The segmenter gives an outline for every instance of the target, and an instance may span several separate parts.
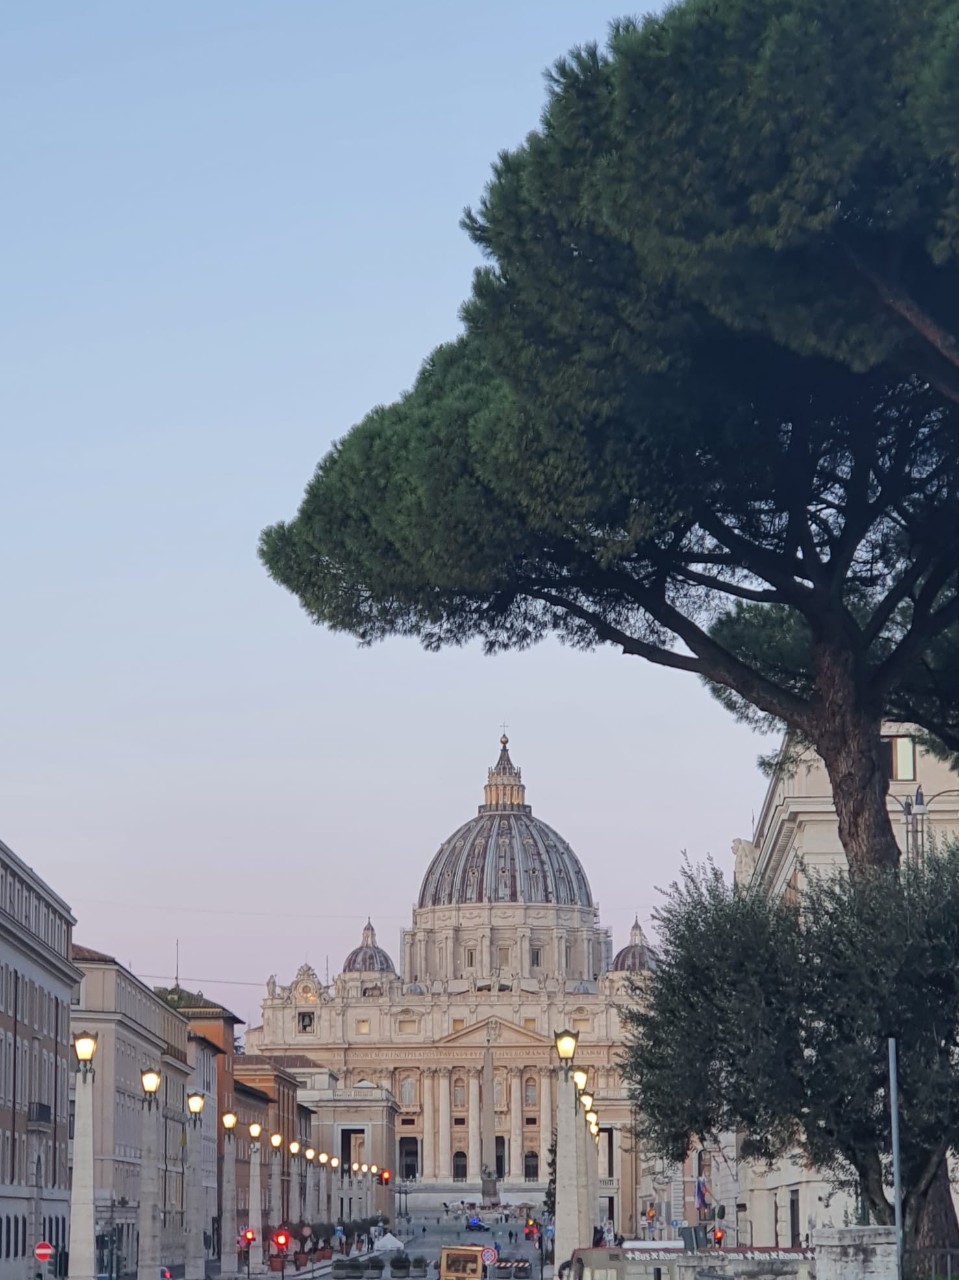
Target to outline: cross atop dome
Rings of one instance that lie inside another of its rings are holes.
[[[525,788],[522,782],[521,770],[513,764],[508,749],[509,740],[504,731],[500,740],[501,748],[497,763],[488,770],[488,778],[484,790],[484,804],[481,808],[481,812],[518,810],[528,811],[525,801]]]

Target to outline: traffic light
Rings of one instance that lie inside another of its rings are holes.
[[[391,1181],[391,1171],[387,1169],[380,1170],[378,1180],[381,1185],[388,1186]]]
[[[712,1232],[714,1247],[722,1248],[725,1236],[725,1230],[721,1227],[715,1227]]]
[[[285,1251],[288,1247],[290,1238],[287,1231],[281,1229],[276,1231],[273,1237],[273,1243],[278,1251]]]
[[[246,1228],[243,1233],[243,1240],[246,1246],[249,1247],[256,1241],[256,1231],[250,1228]]]

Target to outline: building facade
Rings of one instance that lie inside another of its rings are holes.
[[[286,986],[269,979],[261,1024],[246,1037],[251,1050],[288,1065],[314,1113],[313,1146],[339,1159],[341,1170],[363,1161],[391,1169],[411,1211],[452,1201],[538,1204],[542,1200],[555,1118],[555,1032],[567,1026],[579,1034],[576,1063],[588,1069],[602,1128],[599,1218],[611,1217],[623,1232],[635,1230],[637,1157],[630,1136],[631,1112],[617,1067],[623,1033],[615,1005],[626,997],[630,972],[645,965],[647,951],[637,922],[630,943],[613,959],[610,932],[602,926],[584,868],[566,841],[533,814],[504,736],[477,814],[444,841],[427,868],[410,927],[401,931],[399,971],[379,943],[371,921],[330,987],[305,965]]]
[[[847,864],[839,838],[830,784],[820,757],[810,750],[792,759],[784,743],[781,764],[770,783],[752,838],[733,842],[736,882],[757,887],[772,897],[797,897],[809,877],[845,868]],[[851,1196],[838,1191],[794,1158],[768,1168],[740,1162],[737,1183],[726,1191],[728,1205],[735,1195],[736,1211],[732,1224],[741,1243],[761,1246],[788,1246],[801,1244],[816,1226],[841,1226],[858,1221],[859,1207]],[[959,835],[959,777],[947,764],[921,749],[908,725],[887,724],[884,728],[889,777],[888,807],[904,860],[921,859],[937,841]]]
[[[70,998],[79,975],[70,960],[71,935],[75,921],[68,905],[4,843],[0,841],[0,1280],[22,1280],[36,1271],[32,1248],[43,1239],[59,1249],[67,1246],[69,1210],[68,1129],[69,1124]]]
[[[74,1031],[86,1030],[97,1034],[93,1107],[95,1210],[98,1271],[115,1275],[136,1269],[138,1241],[138,1218],[143,1122],[142,1070],[150,1067],[160,1071],[160,1129],[158,1159],[162,1258],[165,1265],[174,1266],[184,1261],[184,1185],[186,1173],[186,1096],[190,1076],[187,1020],[115,959],[99,951],[74,945],[72,955],[81,975],[72,1012]]]

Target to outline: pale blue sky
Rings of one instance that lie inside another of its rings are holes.
[[[302,959],[335,972],[369,912],[393,957],[426,864],[441,840],[475,811],[504,717],[535,809],[578,850],[618,946],[676,869],[682,848],[727,860],[731,838],[747,834],[764,786],[753,765],[761,743],[729,718],[694,681],[609,652],[588,656],[551,646],[491,660],[472,649],[431,656],[402,641],[368,651],[310,626],[292,598],[268,581],[255,556],[259,528],[293,513],[316,461],[367,409],[407,388],[430,348],[453,334],[477,256],[457,224],[463,206],[479,197],[498,149],[519,143],[542,109],[542,68],[577,42],[600,38],[620,9],[594,0],[456,0],[151,3],[16,0],[0,9],[0,123],[3,164],[0,371],[3,663],[0,835],[75,906],[78,941],[112,952],[143,974],[170,978],[179,937],[182,977],[252,1016],[269,972],[286,982]]]

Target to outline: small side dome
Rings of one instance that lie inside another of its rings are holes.
[[[408,984],[405,989],[407,994],[418,995],[425,995],[426,993],[424,987],[418,982],[415,981]]]
[[[649,970],[654,967],[649,953],[648,945],[637,917],[630,931],[630,942],[616,954],[612,962],[611,971],[618,972],[641,972]]]
[[[379,973],[395,975],[395,969],[392,960],[386,952],[377,945],[375,931],[369,918],[363,930],[361,944],[348,955],[344,963],[342,973],[374,974]]]

